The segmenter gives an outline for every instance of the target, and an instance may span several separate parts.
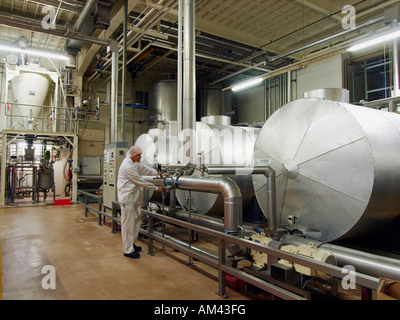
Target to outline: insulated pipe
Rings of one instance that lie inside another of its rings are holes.
[[[205,171],[209,174],[234,174],[238,175],[259,174],[263,174],[267,179],[267,196],[268,212],[267,216],[268,220],[268,227],[270,231],[276,231],[276,196],[275,171],[268,166],[266,167],[254,167],[256,168],[248,167],[207,167]]]
[[[88,17],[91,11],[93,6],[97,0],[88,0],[85,5],[85,6],[82,11],[75,23],[74,25],[74,29],[77,33],[78,32],[81,30],[83,24]]]
[[[122,53],[123,57],[122,74],[121,102],[121,141],[124,142],[126,141],[126,119],[125,115],[126,109],[126,101],[125,93],[126,89],[127,73],[127,32],[128,18],[129,20],[128,13],[128,0],[124,0],[123,9],[124,16],[123,19],[123,48]],[[117,64],[117,68],[119,67]]]
[[[177,121],[178,135],[182,130],[182,83],[183,85],[182,76],[182,1],[184,0],[178,0],[178,47],[177,54],[178,52],[177,69],[178,73],[177,78],[178,78],[177,89]]]
[[[392,58],[393,78],[393,86],[392,97],[395,97],[400,95],[399,79],[399,62],[398,45],[398,41],[395,37],[392,41]],[[395,21],[393,22],[392,23],[392,28],[397,28],[399,22]],[[393,108],[390,108],[393,109],[388,111],[394,112]]]
[[[117,115],[118,97],[118,47],[115,40],[111,40],[110,44],[112,43],[111,47],[112,53],[112,64],[111,97],[111,126],[110,124],[111,134],[110,138],[111,144],[118,141],[117,123],[118,123]]]
[[[218,218],[202,214],[191,213],[190,220],[191,218],[191,222],[197,225],[201,226],[218,231],[224,232],[225,231],[223,219]],[[189,222],[189,215],[187,211],[185,210],[178,210],[170,216],[183,221]],[[243,226],[243,230],[245,234],[254,233],[254,230],[250,227]]]
[[[200,178],[189,176],[191,177],[182,176],[178,178],[171,178],[159,179],[148,176],[145,176],[144,179],[158,186],[166,186],[170,185],[183,190],[188,190],[220,194],[222,194],[224,199],[224,231],[230,234],[237,235],[242,224],[242,197],[240,189],[234,181],[226,177],[218,178]]]
[[[185,162],[195,163],[195,157],[196,153],[194,149],[195,144],[194,143],[193,131],[195,130],[196,116],[196,83],[195,60],[195,0],[184,0],[184,8],[183,27],[184,31],[183,56],[183,117],[182,115],[183,129],[186,131],[184,139],[184,156]]]
[[[279,241],[288,245],[298,245],[309,244],[311,241],[315,247],[327,250],[333,253],[337,260],[337,264],[339,267],[350,266],[354,267],[356,272],[358,272],[375,277],[383,277],[395,280],[400,280],[400,260],[374,254],[372,254],[358,250],[348,248],[299,237],[291,235],[283,235]]]

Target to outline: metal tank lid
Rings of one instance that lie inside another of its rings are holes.
[[[201,118],[201,122],[207,124],[225,125],[227,126],[231,125],[231,119],[229,116],[219,115],[211,115],[209,116],[205,116]]]

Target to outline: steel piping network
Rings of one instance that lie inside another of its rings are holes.
[[[268,166],[246,167],[227,167],[208,167],[204,170],[209,174],[235,174],[239,175],[250,174],[263,174],[267,179],[267,206],[268,214],[267,212],[268,224],[268,228],[271,232],[276,230],[276,198],[275,171]]]
[[[175,178],[168,177],[163,179],[145,176],[144,179],[158,186],[172,187],[184,190],[188,190],[213,193],[219,193],[223,195],[224,201],[224,232],[234,235],[237,235],[242,225],[242,199],[241,192],[237,184],[232,180],[226,177],[212,177],[214,178],[206,177],[207,178],[190,177],[183,176]]]
[[[375,277],[383,277],[395,280],[400,280],[400,260],[392,258],[369,253],[336,245],[334,245],[292,235],[283,235],[279,241],[287,245],[298,245],[309,244],[311,241],[315,247],[327,250],[333,253],[337,260],[337,265],[340,267],[351,266],[355,268],[355,271]]]

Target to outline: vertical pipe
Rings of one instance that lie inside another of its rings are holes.
[[[264,80],[264,121],[268,120],[267,119],[267,80]]]
[[[400,95],[399,82],[399,63],[398,46],[398,42],[397,38],[394,38],[392,42],[392,57],[393,77],[393,86],[392,97],[395,97]],[[392,26],[393,28],[397,27],[397,20],[396,22],[392,22]]]
[[[178,70],[177,81],[177,121],[178,135],[182,130],[182,1],[184,0],[179,0],[178,9],[178,51],[177,72]]]
[[[125,91],[126,91],[126,75],[127,53],[127,31],[128,15],[127,8],[128,4],[128,0],[124,0],[124,4],[123,31],[123,54],[122,77],[122,89],[121,96],[122,94],[121,101],[121,141],[124,142],[126,141],[125,131],[126,123],[125,117],[126,103]],[[118,62],[117,64],[117,69],[118,67]]]
[[[7,160],[6,156],[7,152],[7,134],[3,130],[2,135],[2,142],[1,165],[1,172],[0,179],[1,179],[0,186],[0,205],[5,205],[5,198],[6,178],[6,169],[7,165],[6,164]]]
[[[73,139],[73,167],[74,165],[73,171],[72,184],[73,182],[72,193],[72,201],[75,202],[77,201],[78,178],[78,176],[76,172],[79,172],[78,159],[78,153],[79,139],[77,134]]]
[[[291,71],[288,71],[287,76],[287,101],[288,103],[292,101],[292,95],[291,78]]]
[[[184,0],[184,24],[183,63],[183,130],[185,130],[184,157],[186,162],[188,161],[192,163],[196,161],[195,156],[196,154],[194,148],[194,136],[193,131],[195,127],[196,116],[195,112],[196,108],[196,84],[195,61],[195,0]]]
[[[110,45],[112,53],[112,60],[111,91],[111,126],[110,124],[111,131],[110,142],[112,143],[117,142],[118,138],[117,125],[117,116],[118,94],[118,43],[114,40],[110,41]]]
[[[269,78],[268,81],[268,120],[271,115],[271,78]]]

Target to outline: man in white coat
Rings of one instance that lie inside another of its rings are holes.
[[[140,203],[140,187],[152,190],[159,190],[159,187],[143,179],[143,176],[157,175],[157,170],[140,163],[142,151],[138,146],[132,146],[127,153],[126,157],[122,162],[119,170],[117,186],[118,192],[118,198],[121,208],[121,231],[124,256],[131,258],[139,258],[139,252],[142,248],[135,244],[139,234],[141,220]]]

